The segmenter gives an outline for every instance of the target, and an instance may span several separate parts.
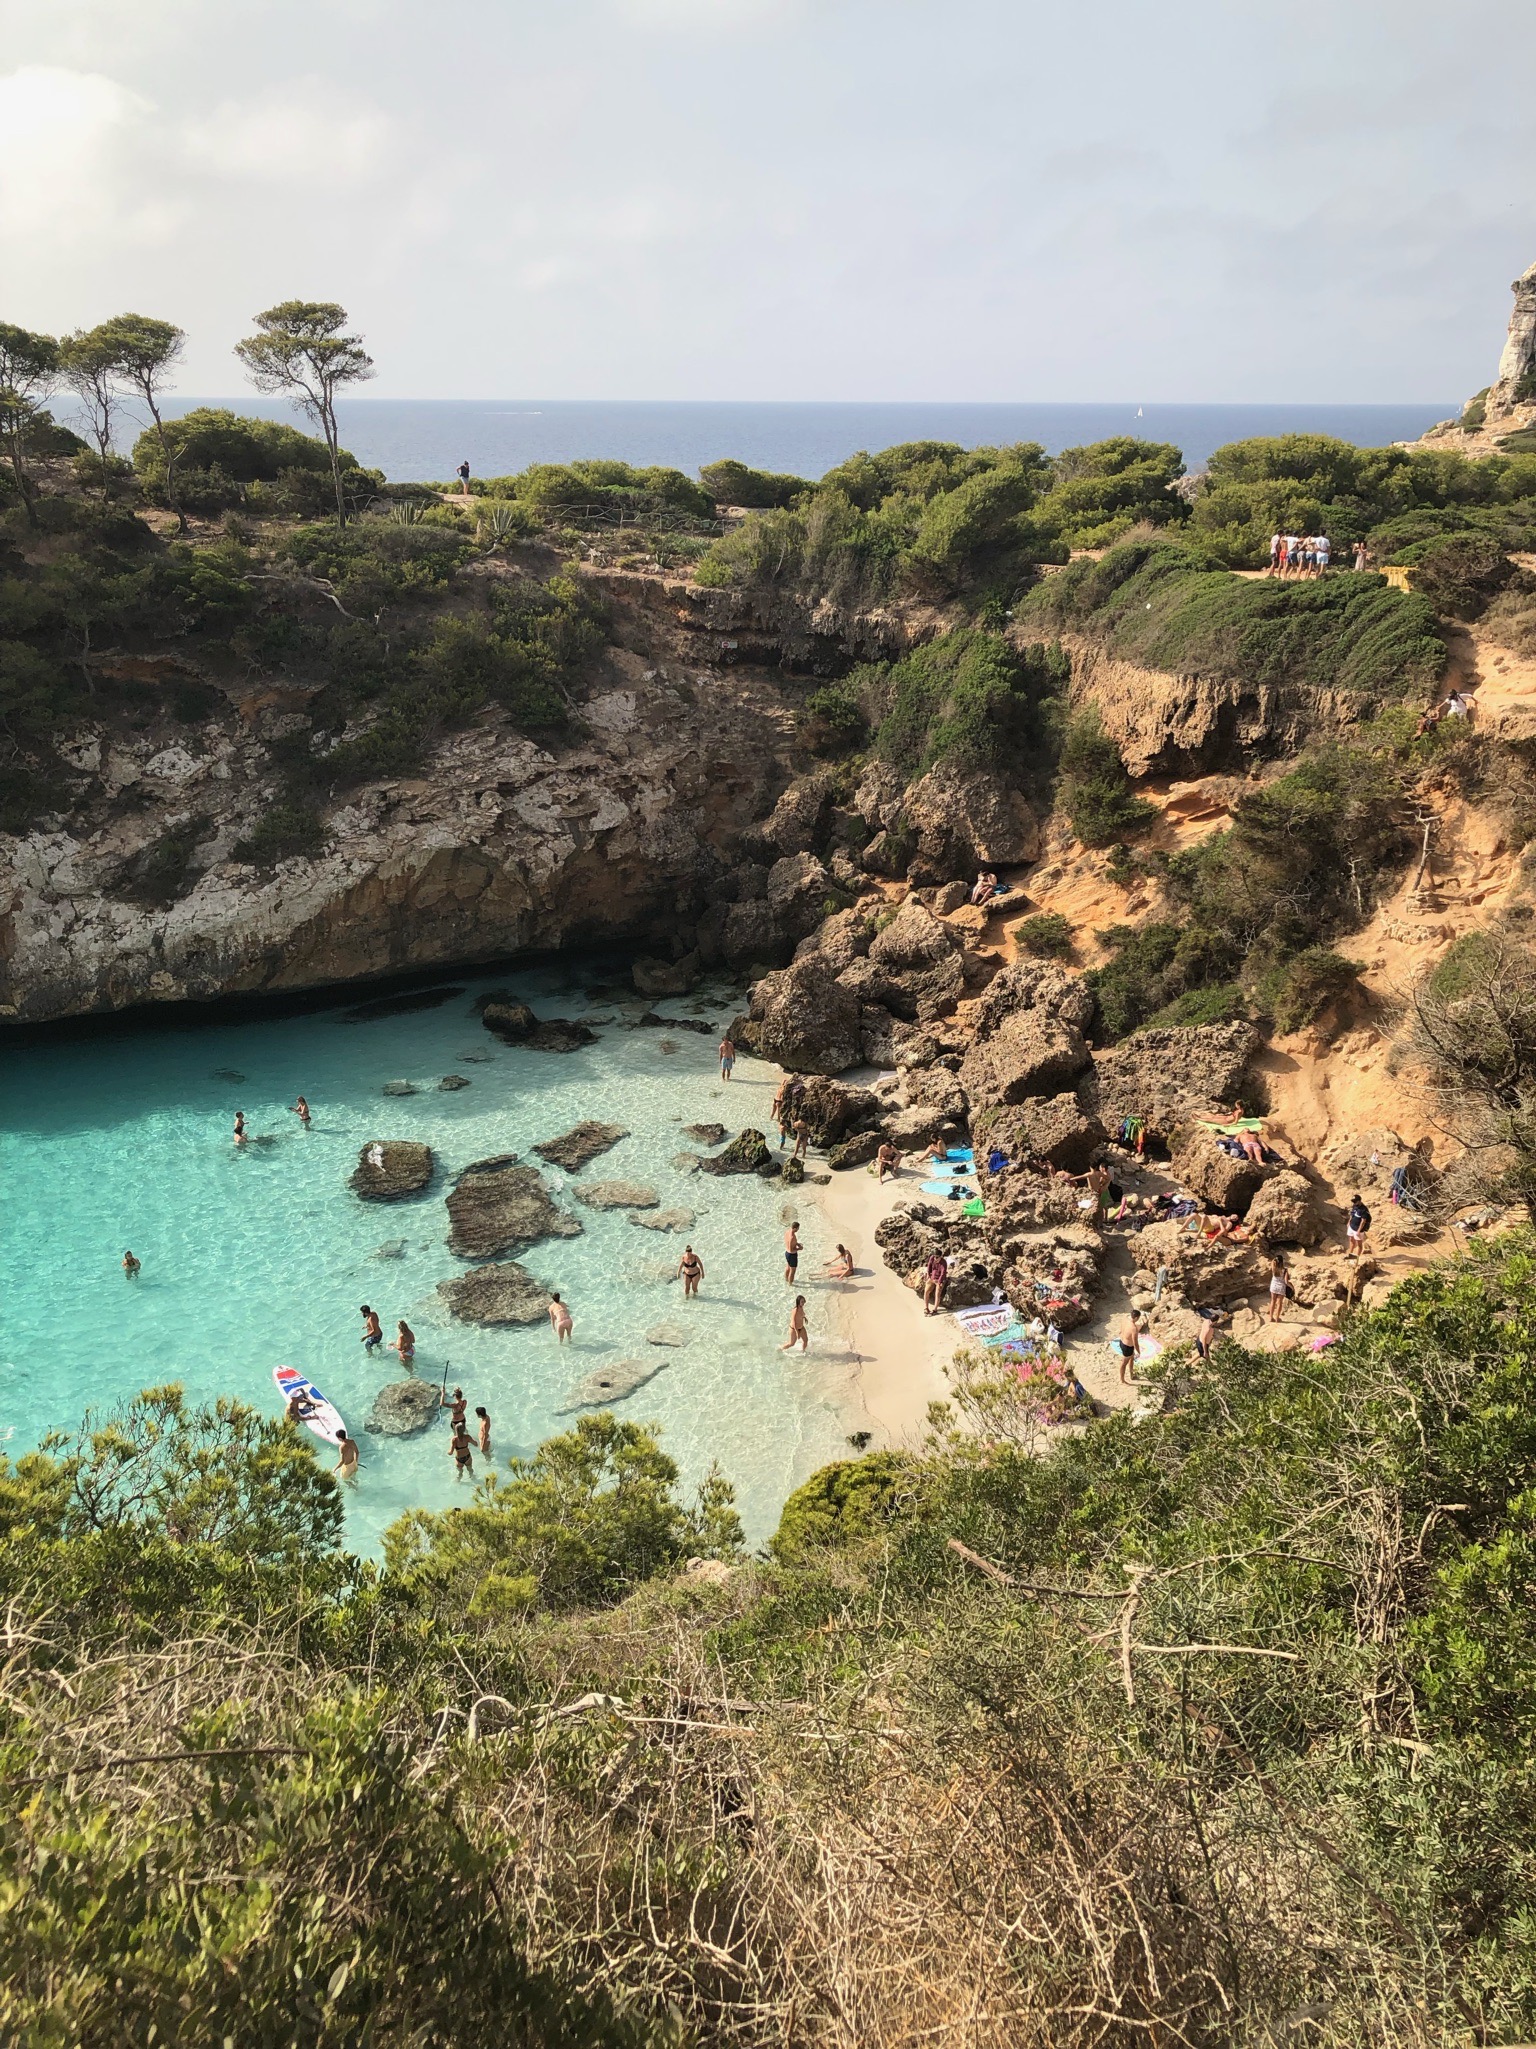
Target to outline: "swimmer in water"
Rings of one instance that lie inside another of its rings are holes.
[[[238,1147],[247,1144],[246,1123],[243,1111],[236,1111],[233,1130],[233,1141]]]
[[[449,1448],[456,1465],[456,1483],[466,1475],[473,1476],[472,1441],[462,1421],[455,1426],[451,1435]]]
[[[409,1372],[413,1372],[416,1343],[414,1335],[409,1325],[402,1319],[397,1322],[397,1337],[388,1347],[398,1353],[402,1366]]]
[[[122,1261],[122,1267],[126,1278],[130,1280],[137,1278],[141,1270],[141,1263],[131,1250],[125,1250]]]
[[[549,1319],[559,1343],[569,1342],[573,1327],[573,1319],[568,1306],[564,1304],[559,1293],[552,1294],[548,1310]]]
[[[304,1096],[300,1094],[295,1104],[291,1108],[292,1113],[298,1116],[302,1125],[308,1128],[311,1122],[311,1112]]]
[[[491,1455],[491,1422],[487,1409],[483,1406],[478,1406],[474,1412],[478,1422],[479,1449],[483,1457],[489,1459]]]
[[[364,1319],[364,1328],[361,1339],[367,1352],[371,1354],[383,1341],[382,1325],[377,1312],[369,1305],[361,1305],[360,1312]]]

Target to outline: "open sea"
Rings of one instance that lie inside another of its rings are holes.
[[[1316,431],[1369,447],[1412,438],[1459,410],[1457,402],[1415,405],[1153,404],[1121,403],[1065,404],[642,402],[517,399],[470,401],[353,399],[340,407],[343,442],[359,460],[395,481],[449,480],[466,459],[477,477],[510,474],[531,464],[604,457],[694,471],[702,464],[730,456],[759,468],[815,479],[854,453],[926,438],[979,447],[1037,440],[1050,452],[1126,433],[1179,446],[1191,471],[1202,468],[1214,448],[1248,436]],[[304,422],[285,405],[247,393],[219,398],[180,398],[166,408],[172,413],[207,404]]]
[[[363,1471],[348,1504],[348,1543],[367,1555],[403,1509],[468,1501],[468,1485],[455,1485],[446,1422],[413,1439],[369,1436],[365,1422],[377,1387],[401,1376],[394,1353],[363,1354],[359,1305],[374,1305],[390,1339],[401,1316],[416,1330],[418,1372],[490,1409],[498,1460],[574,1423],[559,1413],[573,1384],[602,1364],[643,1357],[663,1370],[615,1413],[657,1423],[690,1488],[716,1459],[732,1480],[751,1541],[770,1535],[786,1494],[865,1423],[852,1353],[834,1333],[828,1286],[817,1277],[829,1250],[816,1205],[753,1176],[714,1178],[674,1167],[692,1121],[768,1127],[774,1070],[743,1060],[729,1086],[719,1080],[714,1048],[739,990],[659,1004],[662,1013],[707,1018],[711,1034],[623,1028],[649,1006],[630,996],[593,1001],[594,966],[568,963],[451,981],[436,1006],[354,1023],[345,1012],[379,992],[357,991],[326,1008],[209,1022],[167,1017],[28,1033],[7,1045],[0,1069],[0,1255],[6,1277],[0,1327],[0,1449],[13,1455],[148,1386],[178,1379],[199,1400],[228,1394],[279,1415],[273,1367],[291,1362],[315,1380],[363,1443]],[[447,1250],[446,1191],[469,1162],[510,1151],[541,1167],[531,1148],[585,1117],[622,1124],[631,1134],[576,1177],[546,1167],[545,1183],[584,1230],[513,1255],[573,1307],[574,1342],[558,1348],[548,1325],[487,1330],[452,1320],[435,1289],[467,1265]],[[489,987],[513,989],[545,1016],[609,1017],[595,1044],[565,1056],[505,1047],[483,1028],[471,1005]],[[399,1203],[362,1202],[347,1186],[362,1147],[375,1138],[421,1139],[435,1150],[437,1175],[423,1196]],[[637,1180],[697,1217],[688,1234],[657,1233],[575,1202],[582,1181]],[[790,1310],[781,1254],[785,1206],[801,1220],[812,1351],[781,1353]],[[707,1265],[702,1298],[686,1304],[673,1274],[687,1235]],[[679,1348],[649,1346],[646,1333],[670,1321],[687,1337]],[[244,1109],[255,1142],[237,1149],[230,1138],[235,1109]],[[314,1112],[309,1131],[286,1109],[302,1091]],[[128,1247],[143,1261],[140,1279],[126,1281],[119,1262]],[[384,1083],[409,1079],[419,1093],[386,1098]],[[472,1086],[440,1093],[436,1082],[456,1072]]]

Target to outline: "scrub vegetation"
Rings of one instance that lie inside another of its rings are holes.
[[[0,1574],[9,1622],[0,1729],[9,1798],[0,1833],[0,2030],[25,2041],[627,2044],[968,2041],[988,2046],[1278,2039],[1300,2012],[1318,2049],[1430,2049],[1527,2038],[1536,2027],[1531,1795],[1536,1714],[1536,1244],[1518,1232],[1400,1285],[1384,1310],[1355,1314],[1331,1351],[1165,1353],[1159,1407],[1042,1447],[1028,1392],[966,1360],[922,1450],[840,1461],[793,1495],[766,1556],[745,1560],[718,1475],[689,1503],[651,1429],[596,1415],[479,1491],[463,1513],[407,1517],[377,1567],[339,1551],[340,1492],[296,1428],[229,1404],[199,1413],[168,1389],[0,1468]]]

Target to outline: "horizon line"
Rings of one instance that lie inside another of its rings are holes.
[[[1319,407],[1359,409],[1433,408],[1446,402],[1423,399],[1219,399],[1056,400],[1048,399],[780,399],[558,398],[534,395],[485,395],[474,397],[431,397],[351,393],[338,399],[338,404],[521,405],[588,405],[693,407],[738,406],[827,407],[944,407],[987,409],[1034,406],[1055,406],[1065,408],[1128,408],[1133,407],[1229,409],[1260,407],[1303,410]],[[297,404],[256,393],[167,393],[171,401]]]

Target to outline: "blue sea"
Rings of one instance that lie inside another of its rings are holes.
[[[774,1070],[747,1060],[722,1084],[713,1052],[739,991],[659,1006],[669,1015],[703,1014],[711,1033],[624,1028],[646,1005],[588,998],[594,970],[567,962],[487,979],[458,978],[435,1007],[359,1023],[345,1016],[357,993],[324,1009],[205,1022],[173,1017],[24,1035],[0,1062],[0,1252],[6,1277],[0,1329],[0,1413],[7,1454],[160,1383],[179,1380],[200,1400],[226,1394],[281,1414],[272,1368],[288,1362],[312,1376],[362,1442],[364,1466],[349,1505],[349,1542],[367,1554],[403,1509],[468,1500],[469,1488],[455,1485],[445,1426],[405,1441],[368,1435],[365,1422],[377,1387],[401,1373],[394,1354],[364,1355],[360,1304],[376,1307],[390,1337],[403,1316],[418,1335],[417,1371],[490,1409],[498,1464],[574,1421],[559,1413],[573,1384],[602,1364],[643,1357],[663,1370],[615,1412],[656,1423],[690,1485],[716,1460],[735,1483],[750,1538],[770,1535],[786,1493],[865,1424],[854,1358],[837,1332],[830,1286],[817,1278],[829,1249],[816,1204],[754,1177],[713,1178],[674,1167],[692,1121],[768,1127]],[[546,1184],[584,1233],[531,1247],[521,1262],[574,1309],[574,1342],[558,1348],[548,1325],[495,1330],[454,1322],[435,1290],[466,1264],[447,1250],[446,1192],[467,1163],[511,1151],[539,1167],[531,1147],[590,1116],[623,1125],[631,1134],[577,1177],[546,1168]],[[504,1047],[481,1026],[472,1002],[489,987],[513,988],[543,1015],[607,1017],[595,1044],[565,1056]],[[650,1231],[574,1200],[583,1181],[643,1182],[668,1206],[695,1210],[691,1239],[707,1266],[702,1298],[686,1304],[673,1274],[686,1236]],[[347,1186],[362,1147],[375,1138],[421,1139],[435,1150],[437,1175],[423,1197],[395,1204],[363,1202]],[[785,1211],[801,1221],[812,1351],[781,1353],[790,1309],[781,1253]],[[688,1339],[677,1349],[649,1346],[646,1333],[670,1320]],[[237,1149],[230,1132],[240,1108],[256,1141]],[[302,1091],[314,1112],[308,1131],[287,1108]],[[128,1282],[119,1264],[128,1247],[143,1261],[141,1277]],[[396,1078],[417,1086],[411,1097],[381,1093]],[[453,1072],[472,1084],[454,1093],[435,1086]]]
[[[1202,467],[1215,447],[1249,436],[1315,431],[1368,447],[1409,439],[1459,410],[1456,403],[1411,405],[1157,404],[1118,403],[1064,404],[641,402],[516,399],[479,401],[357,399],[340,407],[343,441],[359,461],[396,481],[448,480],[466,459],[477,476],[509,474],[534,463],[605,457],[693,472],[702,464],[730,456],[756,467],[815,479],[856,452],[926,438],[979,447],[1037,440],[1050,452],[1127,433],[1180,446],[1190,471]],[[213,404],[302,422],[287,406],[246,393],[218,398],[180,398],[168,411]]]

